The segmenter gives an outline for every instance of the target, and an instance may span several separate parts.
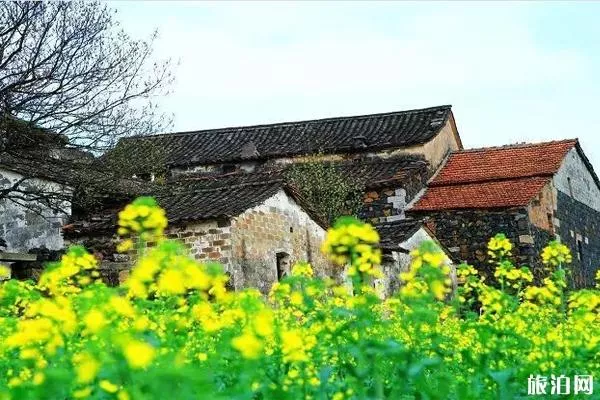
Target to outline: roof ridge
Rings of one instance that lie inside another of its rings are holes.
[[[560,144],[572,142],[574,145],[579,142],[578,138],[574,138],[570,139],[554,140],[549,141],[539,142],[522,142],[504,145],[496,146],[473,148],[458,150],[453,151],[451,154],[473,153],[475,152],[492,151],[510,149],[535,147],[554,144]]]
[[[342,120],[345,119],[360,119],[374,117],[387,116],[397,114],[407,114],[425,112],[435,110],[447,110],[451,109],[452,105],[439,105],[441,106],[436,106],[406,110],[367,114],[320,118],[305,120],[287,121],[263,124],[243,125],[214,128],[186,131],[160,133],[149,135],[135,135],[122,138],[122,140],[152,138],[172,136],[179,136],[197,134],[201,134],[209,132],[214,133],[225,133],[237,129],[258,128],[278,126],[287,126],[299,124]]]

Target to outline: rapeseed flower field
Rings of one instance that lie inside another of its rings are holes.
[[[373,227],[352,218],[342,218],[329,230],[322,251],[347,274],[345,283],[315,277],[311,264],[297,263],[289,277],[275,284],[267,297],[252,289],[235,292],[226,290],[227,278],[219,264],[201,263],[189,256],[183,244],[162,237],[167,224],[165,213],[151,198],[139,198],[120,213],[118,233],[122,239],[119,250],[138,252],[130,276],[121,287],[108,287],[101,283],[97,260],[82,247],[71,247],[59,262],[48,266],[38,283],[10,280],[0,283],[0,399],[355,399],[513,399],[527,396],[529,379],[534,375],[600,375],[600,290],[568,291],[569,249],[557,242],[550,243],[540,255],[546,270],[539,281],[528,267],[511,264],[512,243],[501,234],[490,240],[488,250],[495,268],[495,285],[488,284],[472,265],[457,266],[457,286],[454,290],[446,257],[432,242],[413,252],[412,266],[401,278],[405,283],[392,298],[380,299],[374,281],[381,277],[379,238]]]

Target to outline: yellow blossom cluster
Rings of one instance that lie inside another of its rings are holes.
[[[219,267],[199,263],[187,256],[185,248],[180,243],[166,240],[161,242],[136,262],[129,277],[125,283],[130,297],[145,298],[156,295],[161,296],[181,295],[191,290],[197,290],[209,295],[220,296],[225,295],[225,285],[227,281],[225,276],[217,274]]]
[[[167,225],[167,219],[164,209],[159,207],[154,198],[148,197],[141,197],[125,207],[118,215],[118,232],[119,236],[124,237],[130,235],[138,235],[144,240],[152,240],[161,237]],[[133,245],[132,239],[127,239],[120,244],[118,250],[122,252],[129,250]]]
[[[291,272],[292,276],[298,276],[313,277],[314,273],[312,266],[308,263],[304,262],[299,262],[293,266]]]
[[[505,234],[499,233],[490,239],[488,243],[488,254],[492,260],[498,259],[502,259],[510,256],[513,246],[509,239],[507,238]]]
[[[333,262],[341,266],[349,265],[347,273],[350,276],[357,276],[377,278],[382,278],[382,272],[378,266],[381,262],[381,251],[375,247],[379,241],[379,236],[377,232],[371,225],[364,223],[353,217],[341,217],[334,226],[327,231],[327,235],[321,247],[323,253],[327,255]]]
[[[405,283],[400,291],[404,296],[417,297],[428,293],[432,294],[435,299],[442,300],[451,292],[451,285],[449,260],[445,253],[432,243],[428,243],[421,247],[411,252],[412,260],[408,271],[400,273],[400,279]]]
[[[541,255],[542,261],[545,265],[553,267],[557,267],[561,265],[571,263],[572,261],[572,256],[569,248],[565,245],[557,241],[551,241],[549,245],[544,248]]]
[[[75,293],[80,291],[82,287],[94,282],[99,283],[100,272],[97,269],[98,265],[97,260],[81,246],[72,246],[66,254],[62,256],[60,262],[48,266],[45,272],[40,278],[38,288],[51,294],[57,296]]]

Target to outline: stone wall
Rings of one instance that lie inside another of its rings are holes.
[[[557,218],[560,225],[556,228],[561,240],[561,241],[569,247],[573,255],[573,262],[571,267],[573,286],[577,288],[590,287],[594,286],[594,279],[596,272],[600,266],[600,213],[592,208],[574,199],[570,196],[562,191],[558,191],[558,199]]]
[[[528,211],[525,207],[495,211],[491,210],[463,210],[427,213],[426,224],[441,244],[447,249],[454,261],[459,262],[465,261],[474,266],[492,280],[491,267],[488,262],[487,245],[489,239],[498,233],[504,233],[514,244],[513,257],[514,261],[521,265],[530,265],[537,277],[541,275],[539,249],[547,243],[547,238],[550,234],[532,225],[528,219]]]
[[[0,201],[0,237],[5,243],[6,251],[26,253],[32,249],[41,249],[60,250],[64,245],[61,228],[72,208],[68,202],[61,202],[53,205],[59,208],[67,213],[55,213],[53,209],[38,201],[32,200],[26,200],[27,208],[6,198]],[[69,194],[71,189],[53,182],[37,179],[24,180],[19,189],[27,190]],[[11,171],[0,170],[0,188],[5,188],[11,186],[24,176]]]
[[[405,210],[409,202],[413,200],[418,193],[425,187],[428,177],[425,171],[423,173],[415,172],[406,176],[402,183],[394,186],[367,188],[363,198],[363,206],[359,211],[358,215],[360,219],[372,223],[387,222],[405,218]]]
[[[325,230],[312,220],[284,191],[281,191],[261,205],[255,207],[232,219],[231,226],[231,239],[232,243],[231,264],[233,283],[235,288],[248,287],[257,287],[262,293],[267,293],[274,282],[278,281],[278,256],[287,255],[288,259],[285,273],[289,273],[289,267],[299,261],[306,261],[311,262],[318,276],[329,276],[334,273],[320,251],[320,246],[325,234]]]
[[[554,233],[555,219],[555,213],[557,200],[556,199],[556,191],[550,181],[549,183],[544,186],[538,195],[533,198],[528,206],[528,211],[529,219],[533,225],[540,229]]]

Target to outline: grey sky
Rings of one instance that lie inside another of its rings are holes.
[[[160,57],[170,57],[179,62],[173,94],[159,101],[164,110],[175,114],[175,130],[187,130],[391,111],[447,104],[452,105],[464,146],[471,147],[578,137],[596,168],[600,169],[600,121],[597,111],[600,101],[600,23],[600,3],[447,3],[273,2],[252,3],[248,2],[119,2],[112,3],[124,28],[135,37],[147,37],[156,28],[160,33],[155,53]]]

